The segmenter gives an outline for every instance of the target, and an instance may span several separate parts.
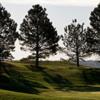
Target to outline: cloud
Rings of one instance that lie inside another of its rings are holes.
[[[81,6],[96,6],[100,1],[98,0],[0,0],[2,4],[3,3],[8,3],[21,4],[34,4],[38,3],[41,4],[45,4],[58,5],[68,5]]]

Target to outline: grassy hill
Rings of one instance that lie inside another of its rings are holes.
[[[66,62],[57,62],[59,61],[51,62],[48,61],[44,62],[40,62],[40,67],[37,69],[34,65],[33,63],[12,62],[2,62],[0,65],[0,100],[100,100],[100,69],[96,69],[84,67],[82,66],[79,68],[78,68],[73,64]]]

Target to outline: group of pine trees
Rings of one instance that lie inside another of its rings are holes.
[[[59,36],[56,30],[53,26],[51,21],[50,21],[46,12],[46,9],[39,5],[38,4],[33,6],[32,7],[28,12],[28,13],[23,20],[23,21],[20,26],[20,33],[17,32],[17,24],[11,17],[10,13],[0,4],[0,59],[2,60],[11,57],[11,51],[13,51],[15,47],[15,42],[18,38],[22,47],[20,47],[24,50],[29,50],[33,53],[32,54],[31,58],[35,59],[36,64],[36,67],[39,67],[39,59],[42,58],[48,57],[51,54],[56,54],[57,50],[59,50],[59,46],[58,43],[61,38],[62,40],[64,45],[67,49],[67,53],[71,58],[76,59],[77,65],[78,67],[79,65],[79,61],[80,57],[81,57],[95,53],[99,54],[100,52],[100,4],[91,12],[90,19],[90,27],[85,28],[83,22],[82,24],[78,23],[76,19],[72,20],[72,23],[64,28],[66,34]],[[70,54],[68,53],[71,52]]]

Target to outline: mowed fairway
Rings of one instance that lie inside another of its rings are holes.
[[[100,69],[96,69],[84,67],[82,66],[79,68],[78,68],[73,64],[64,61],[62,62],[57,62],[59,61],[52,62],[47,61],[43,62],[40,62],[40,66],[41,67],[37,68],[34,67],[34,63],[15,62],[3,62],[0,66],[0,100],[100,100]]]

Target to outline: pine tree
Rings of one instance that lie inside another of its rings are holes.
[[[67,54],[70,58],[71,56],[71,59],[75,59],[76,63],[77,61],[77,65],[79,68],[79,61],[80,57],[84,55],[85,54],[86,42],[85,44],[86,40],[86,33],[84,27],[84,23],[82,24],[77,23],[77,22],[76,18],[75,20],[73,20],[71,24],[65,27],[65,33],[62,37],[63,43],[64,45],[67,49]]]
[[[94,28],[92,29],[96,29],[94,30],[100,33],[100,4],[95,8],[94,9],[91,13],[90,18],[90,25]]]
[[[2,60],[4,52],[9,52],[10,55],[10,51],[14,50],[15,46],[14,45],[16,44],[14,44],[18,36],[18,33],[16,31],[17,25],[14,20],[9,17],[11,17],[10,13],[6,12],[8,11],[6,10],[5,9],[0,3],[0,57]]]
[[[51,54],[52,54],[56,53],[58,45],[59,37],[57,34],[57,32],[48,18],[46,13],[46,9],[41,7],[40,5],[35,5],[28,11],[28,15],[26,15],[20,27],[20,36],[21,44],[23,47],[24,48],[28,48],[32,53],[33,58],[37,59],[36,60],[36,67],[39,67],[39,60],[40,58],[44,58],[50,55]]]
[[[90,51],[92,51],[94,53],[100,54],[100,4],[95,8],[94,9],[91,13],[90,18],[90,25],[93,27],[89,29],[88,32],[89,34],[89,32],[92,33],[90,37],[93,37],[90,42],[88,42],[91,46]]]

